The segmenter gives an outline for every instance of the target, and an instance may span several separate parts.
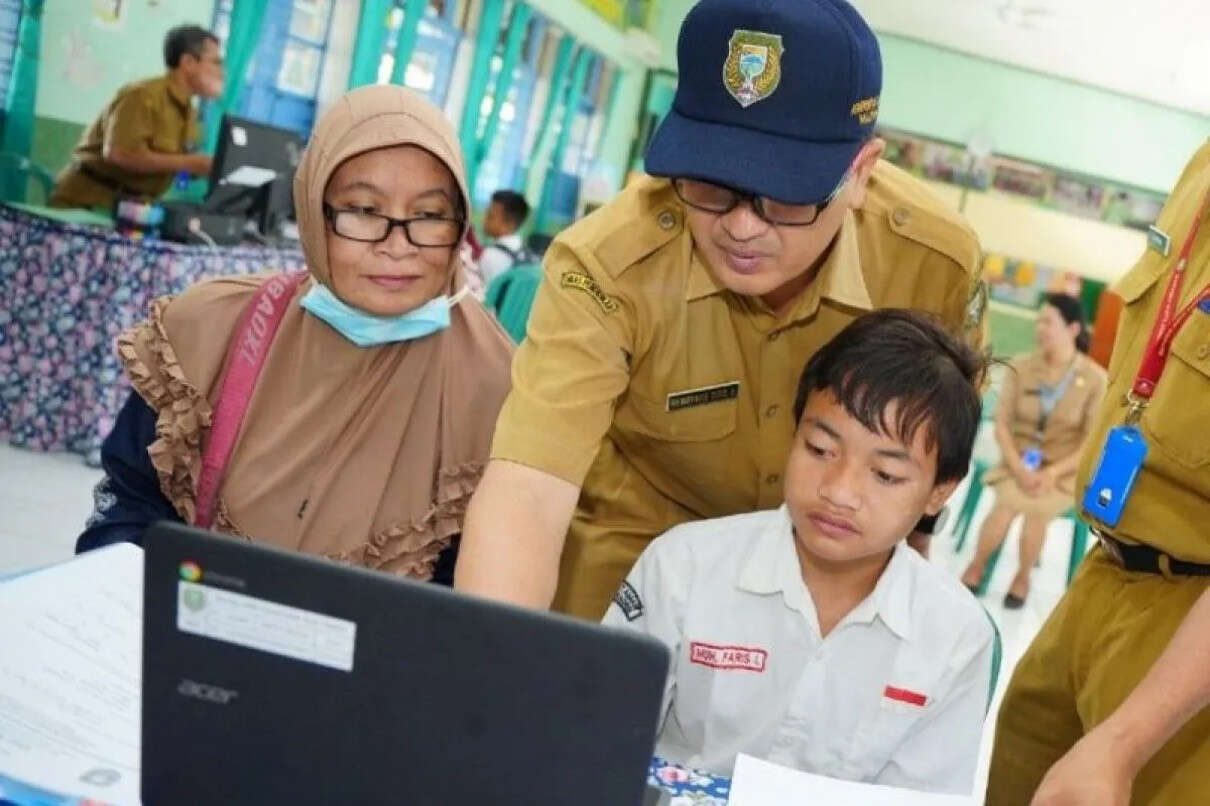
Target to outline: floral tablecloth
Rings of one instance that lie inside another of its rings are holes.
[[[130,389],[113,350],[113,343],[118,334],[146,316],[155,297],[176,293],[206,277],[303,268],[301,252],[263,248],[216,248],[131,239],[109,229],[58,221],[0,205],[0,438],[23,448],[44,451],[68,450],[83,454],[93,465],[99,461],[99,447]]]
[[[669,806],[725,806],[729,798],[731,781],[727,778],[692,769],[655,757],[651,763],[648,776],[648,785],[669,792],[670,796]]]

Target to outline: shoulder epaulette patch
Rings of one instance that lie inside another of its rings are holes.
[[[565,271],[561,276],[560,283],[561,287],[581,290],[588,294],[602,309],[607,314],[615,313],[619,307],[617,301],[603,292],[599,285],[588,273],[581,271]]]

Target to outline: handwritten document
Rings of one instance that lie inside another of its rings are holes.
[[[139,803],[143,552],[131,544],[119,544],[95,551],[66,562],[0,583],[0,774],[48,790],[122,806]]]

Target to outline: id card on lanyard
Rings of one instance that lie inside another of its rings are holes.
[[[1200,226],[1210,205],[1210,190],[1204,198],[1182,247],[1168,284],[1131,390],[1127,397],[1129,406],[1124,424],[1110,430],[1094,475],[1085,492],[1082,502],[1084,511],[1110,528],[1118,525],[1147,455],[1148,446],[1138,423],[1152,396],[1165,368],[1174,339],[1196,309],[1210,299],[1210,284],[1200,290],[1190,302],[1178,311],[1177,304],[1187,267]]]

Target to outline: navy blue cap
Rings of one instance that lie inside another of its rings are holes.
[[[803,204],[822,201],[837,187],[864,142],[872,135],[881,91],[882,67],[877,38],[855,9],[843,0],[701,0],[689,13],[681,27],[678,44],[678,85],[672,108],[654,136],[646,157],[646,171],[657,176],[695,178],[715,182],[788,203]]]

